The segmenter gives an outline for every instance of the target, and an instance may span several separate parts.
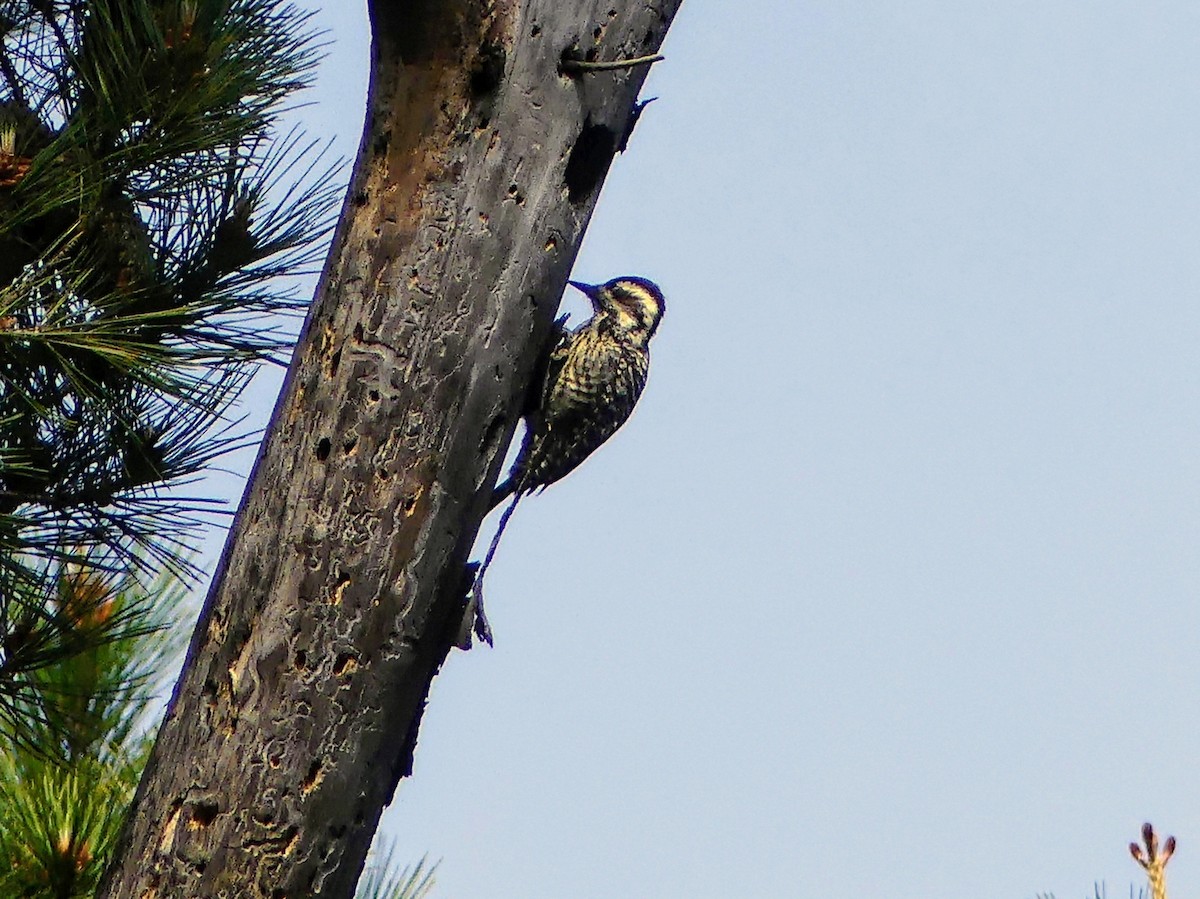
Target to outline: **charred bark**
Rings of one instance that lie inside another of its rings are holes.
[[[106,897],[349,897],[383,808],[410,767],[415,737],[431,680],[444,660],[462,611],[464,568],[534,366],[613,153],[627,128],[646,67],[590,72],[563,67],[563,60],[632,58],[655,53],[681,0],[631,3],[612,0],[374,0],[372,63],[367,122],[341,222],[285,385],[128,822],[118,857],[98,895]]]

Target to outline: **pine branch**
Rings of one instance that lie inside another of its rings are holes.
[[[143,588],[131,575],[100,577],[94,567],[64,564],[57,571],[55,607],[48,614],[60,631],[82,633],[85,641],[103,632],[109,638],[28,672],[30,687],[21,698],[27,717],[18,731],[0,732],[0,850],[0,895],[35,897],[90,896],[107,861],[146,757],[148,716],[166,675],[180,657],[186,633],[185,583],[168,575]]]
[[[304,308],[293,275],[316,263],[333,222],[341,188],[316,147],[296,133],[277,135],[278,116],[311,75],[319,51],[304,12],[276,0],[11,0],[0,6],[0,636],[19,644],[0,658],[0,719],[18,720],[17,700],[32,671],[73,648],[61,640],[25,646],[27,621],[42,628],[56,599],[48,586],[63,559],[103,559],[109,568],[169,566],[184,575],[188,548],[215,508],[212,500],[181,498],[177,492],[229,450],[248,443],[230,412],[258,361],[277,361],[291,344],[287,317]]]

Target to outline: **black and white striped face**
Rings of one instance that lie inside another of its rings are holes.
[[[639,277],[627,276],[614,279],[602,285],[587,285],[569,282],[588,296],[596,313],[606,313],[615,317],[619,326],[626,330],[644,332],[646,340],[654,334],[665,310],[665,300],[661,291],[653,282]]]

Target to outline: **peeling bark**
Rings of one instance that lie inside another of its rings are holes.
[[[464,568],[534,366],[617,143],[626,132],[646,67],[573,75],[559,72],[562,58],[626,59],[655,52],[682,0],[632,3],[615,0],[372,0],[372,67],[367,121],[341,223],[290,371],[122,839],[121,849],[99,897],[351,897],[382,809],[407,773],[430,683],[445,658],[462,609]]]

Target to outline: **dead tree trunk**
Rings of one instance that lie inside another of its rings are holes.
[[[464,567],[535,361],[613,153],[625,134],[646,66],[584,73],[560,71],[564,55],[609,61],[655,52],[681,0],[372,0],[372,68],[367,122],[342,220],[288,378],[123,837],[119,856],[98,895],[105,897],[349,897],[382,810],[409,769],[416,732],[431,680],[444,660],[462,605]]]

